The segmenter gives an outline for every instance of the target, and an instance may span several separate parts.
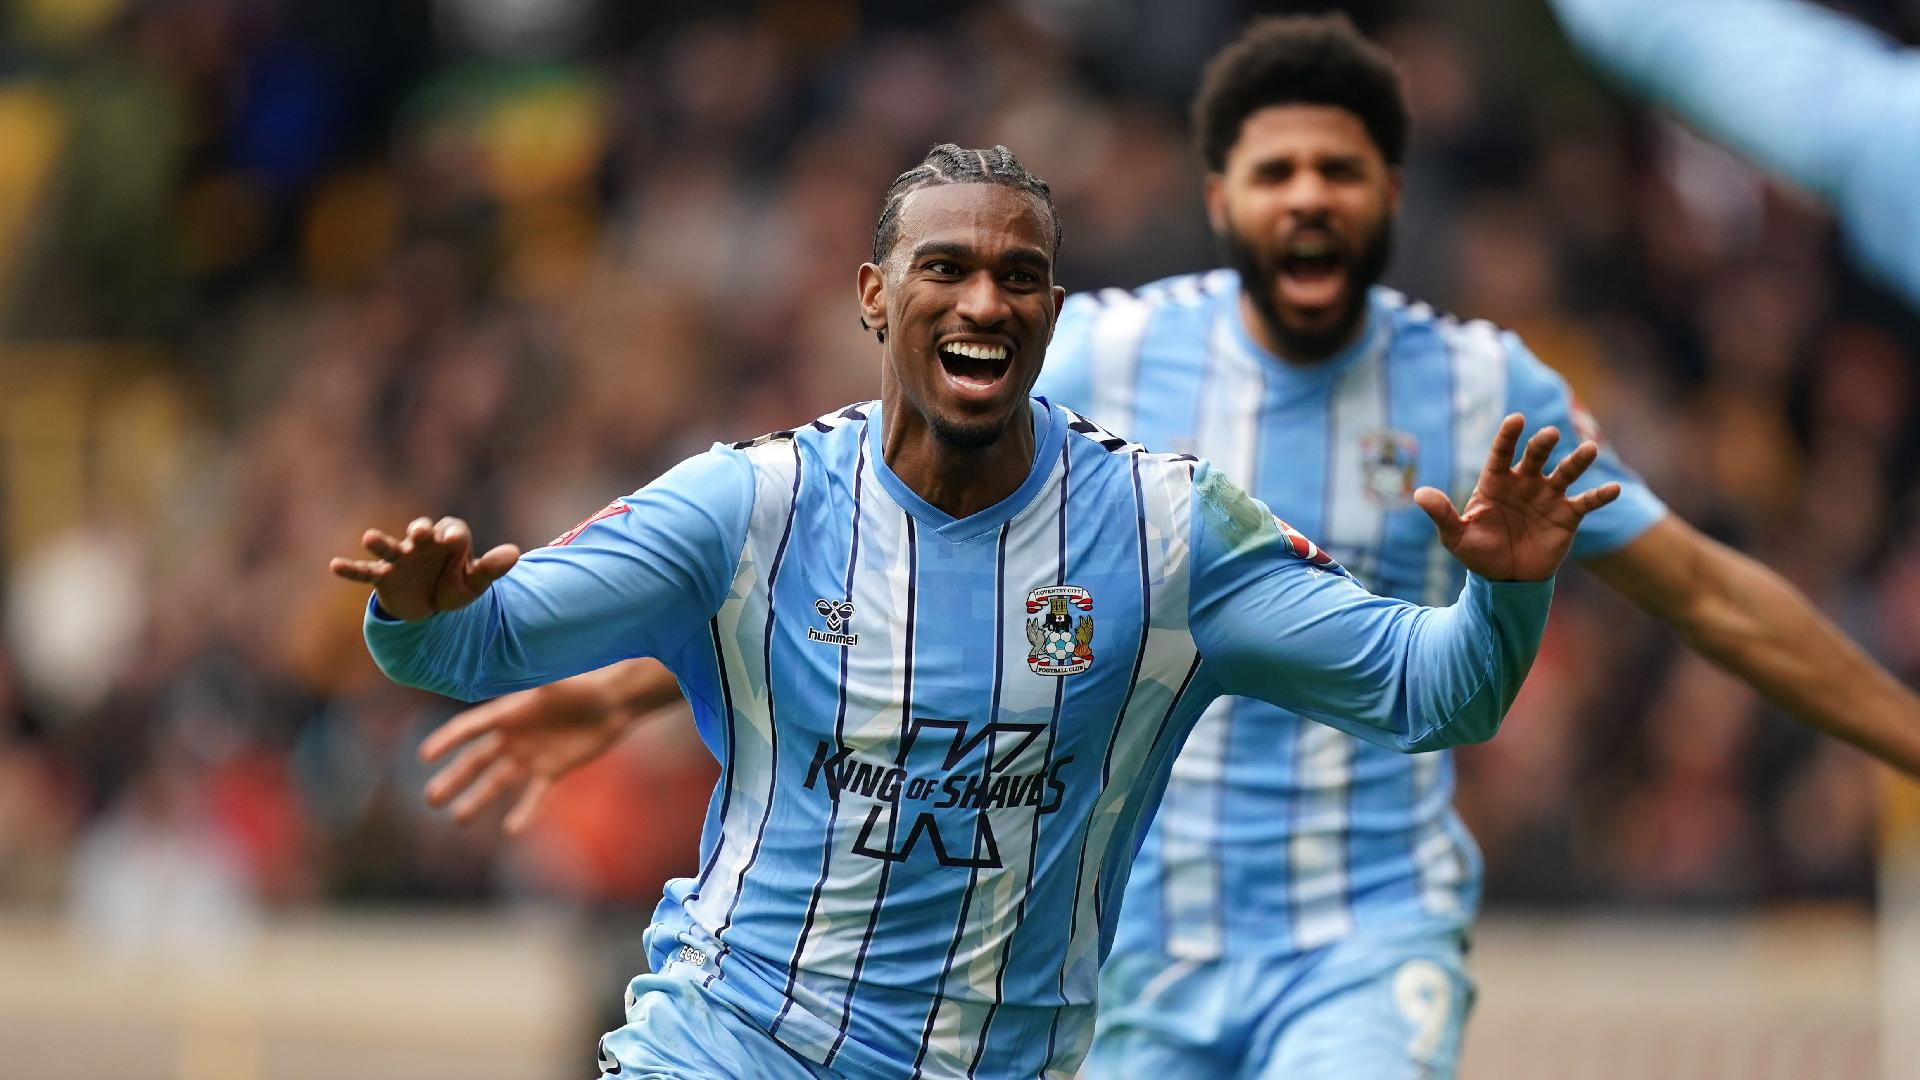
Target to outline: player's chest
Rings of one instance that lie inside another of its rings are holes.
[[[796,535],[770,587],[773,617],[766,650],[772,679],[790,698],[782,723],[814,729],[822,737],[846,737],[863,729],[879,733],[920,722],[1044,724],[1072,739],[1104,727],[1126,698],[1154,602],[1163,589],[1142,573],[1138,529],[1110,528],[1090,517],[1062,532],[1057,519],[1022,520],[960,544],[899,518],[864,530],[859,538],[822,533]]]

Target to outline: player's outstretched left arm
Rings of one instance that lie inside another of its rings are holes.
[[[1415,491],[1414,500],[1433,520],[1443,546],[1470,571],[1494,581],[1538,581],[1553,577],[1569,553],[1579,524],[1586,515],[1618,498],[1622,487],[1613,481],[1572,497],[1566,492],[1598,458],[1598,445],[1586,440],[1549,473],[1544,468],[1560,436],[1551,425],[1534,434],[1517,464],[1513,460],[1525,419],[1517,413],[1507,416],[1497,430],[1485,465],[1464,512],[1457,511],[1446,494],[1429,486]]]
[[[518,794],[501,825],[509,835],[525,831],[554,782],[605,753],[642,719],[681,697],[676,679],[659,663],[649,659],[634,659],[543,686],[506,695],[457,714],[428,735],[420,747],[420,760],[431,765],[452,756],[427,783],[424,795],[432,806],[447,807],[460,824],[468,824],[501,799]]]
[[[1571,497],[1566,490],[1596,458],[1597,447],[1585,442],[1550,472],[1544,467],[1559,436],[1551,427],[1538,433],[1515,462],[1524,419],[1516,413],[1501,423],[1478,483],[1463,513],[1438,490],[1422,489],[1416,496],[1439,530],[1441,541],[1471,571],[1459,601],[1446,608],[1429,608],[1371,594],[1304,538],[1277,524],[1268,511],[1216,473],[1197,474],[1193,630],[1207,672],[1222,692],[1266,700],[1380,745],[1412,753],[1490,738],[1531,666],[1546,622],[1554,574],[1567,556],[1582,517],[1619,496],[1617,483]]]

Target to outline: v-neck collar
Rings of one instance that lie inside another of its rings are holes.
[[[950,543],[962,543],[997,529],[1026,509],[1036,498],[1053,472],[1067,433],[1067,426],[1044,397],[1030,400],[1036,448],[1034,461],[1024,482],[1013,493],[993,505],[963,518],[955,518],[924,500],[893,472],[884,459],[883,446],[884,423],[880,404],[876,403],[867,420],[868,459],[875,475],[890,497],[911,517]]]

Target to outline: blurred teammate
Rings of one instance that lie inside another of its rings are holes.
[[[1233,269],[1068,300],[1037,389],[1149,442],[1197,451],[1326,540],[1329,550],[1376,591],[1421,601],[1452,596],[1459,576],[1415,509],[1411,494],[1423,483],[1464,494],[1472,486],[1476,449],[1510,409],[1540,424],[1591,425],[1560,380],[1509,333],[1445,317],[1375,283],[1388,259],[1407,121],[1392,62],[1339,18],[1257,22],[1210,66],[1193,114],[1208,172],[1208,213]],[[1257,700],[1217,702],[1191,736],[1136,864],[1103,983],[1101,1027],[1088,1077],[1382,1077],[1451,1075],[1472,993],[1462,956],[1479,895],[1480,857],[1451,808],[1452,772],[1446,754],[1388,754]],[[1603,452],[1591,478],[1622,481],[1626,494],[1583,524],[1573,551],[1607,583],[1797,716],[1910,772],[1920,771],[1920,701],[1852,645],[1783,579],[1680,522],[1611,452]],[[636,712],[675,694],[671,683],[630,665],[496,702],[451,721],[422,748],[432,759],[471,743],[428,792],[467,820],[500,795],[559,774],[617,736]],[[523,824],[539,794],[528,788],[511,821]]]
[[[1869,269],[1920,306],[1920,53],[1903,48],[1856,21],[1800,0],[1551,0],[1571,40],[1597,64],[1702,131],[1821,197],[1839,214],[1847,240]]]
[[[369,529],[370,560],[334,559],[336,574],[376,585],[365,628],[373,655],[395,680],[472,701],[642,655],[663,659],[678,677],[724,773],[709,804],[699,875],[671,882],[646,939],[654,973],[629,984],[626,1025],[601,1040],[605,1073],[685,1077],[1072,1076],[1093,1034],[1096,983],[1133,853],[1185,734],[1211,700],[1232,692],[1270,701],[1402,753],[1490,736],[1533,660],[1557,568],[1583,515],[1618,495],[1618,485],[1565,493],[1598,453],[1590,442],[1544,473],[1557,433],[1537,433],[1514,466],[1522,418],[1497,419],[1483,432],[1492,447],[1464,517],[1440,490],[1421,490],[1419,502],[1468,575],[1458,603],[1438,610],[1376,596],[1203,461],[1148,453],[1055,405],[1029,398],[1064,295],[1050,280],[1060,232],[1048,190],[1005,151],[939,147],[892,186],[859,281],[862,316],[883,342],[882,397],[786,431],[698,455],[524,559],[509,545],[473,558],[463,521],[417,519],[400,539]],[[1249,748],[1267,761],[1285,756],[1284,730]]]

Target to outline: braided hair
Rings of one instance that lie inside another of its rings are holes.
[[[1044,205],[1053,226],[1053,254],[1057,256],[1061,238],[1060,220],[1047,183],[1026,169],[1006,146],[997,144],[989,149],[968,149],[949,142],[931,147],[920,165],[898,176],[889,188],[883,208],[875,228],[873,243],[873,263],[883,264],[898,239],[898,220],[901,206],[907,194],[924,188],[952,184],[988,183],[1011,187],[1031,194]]]

